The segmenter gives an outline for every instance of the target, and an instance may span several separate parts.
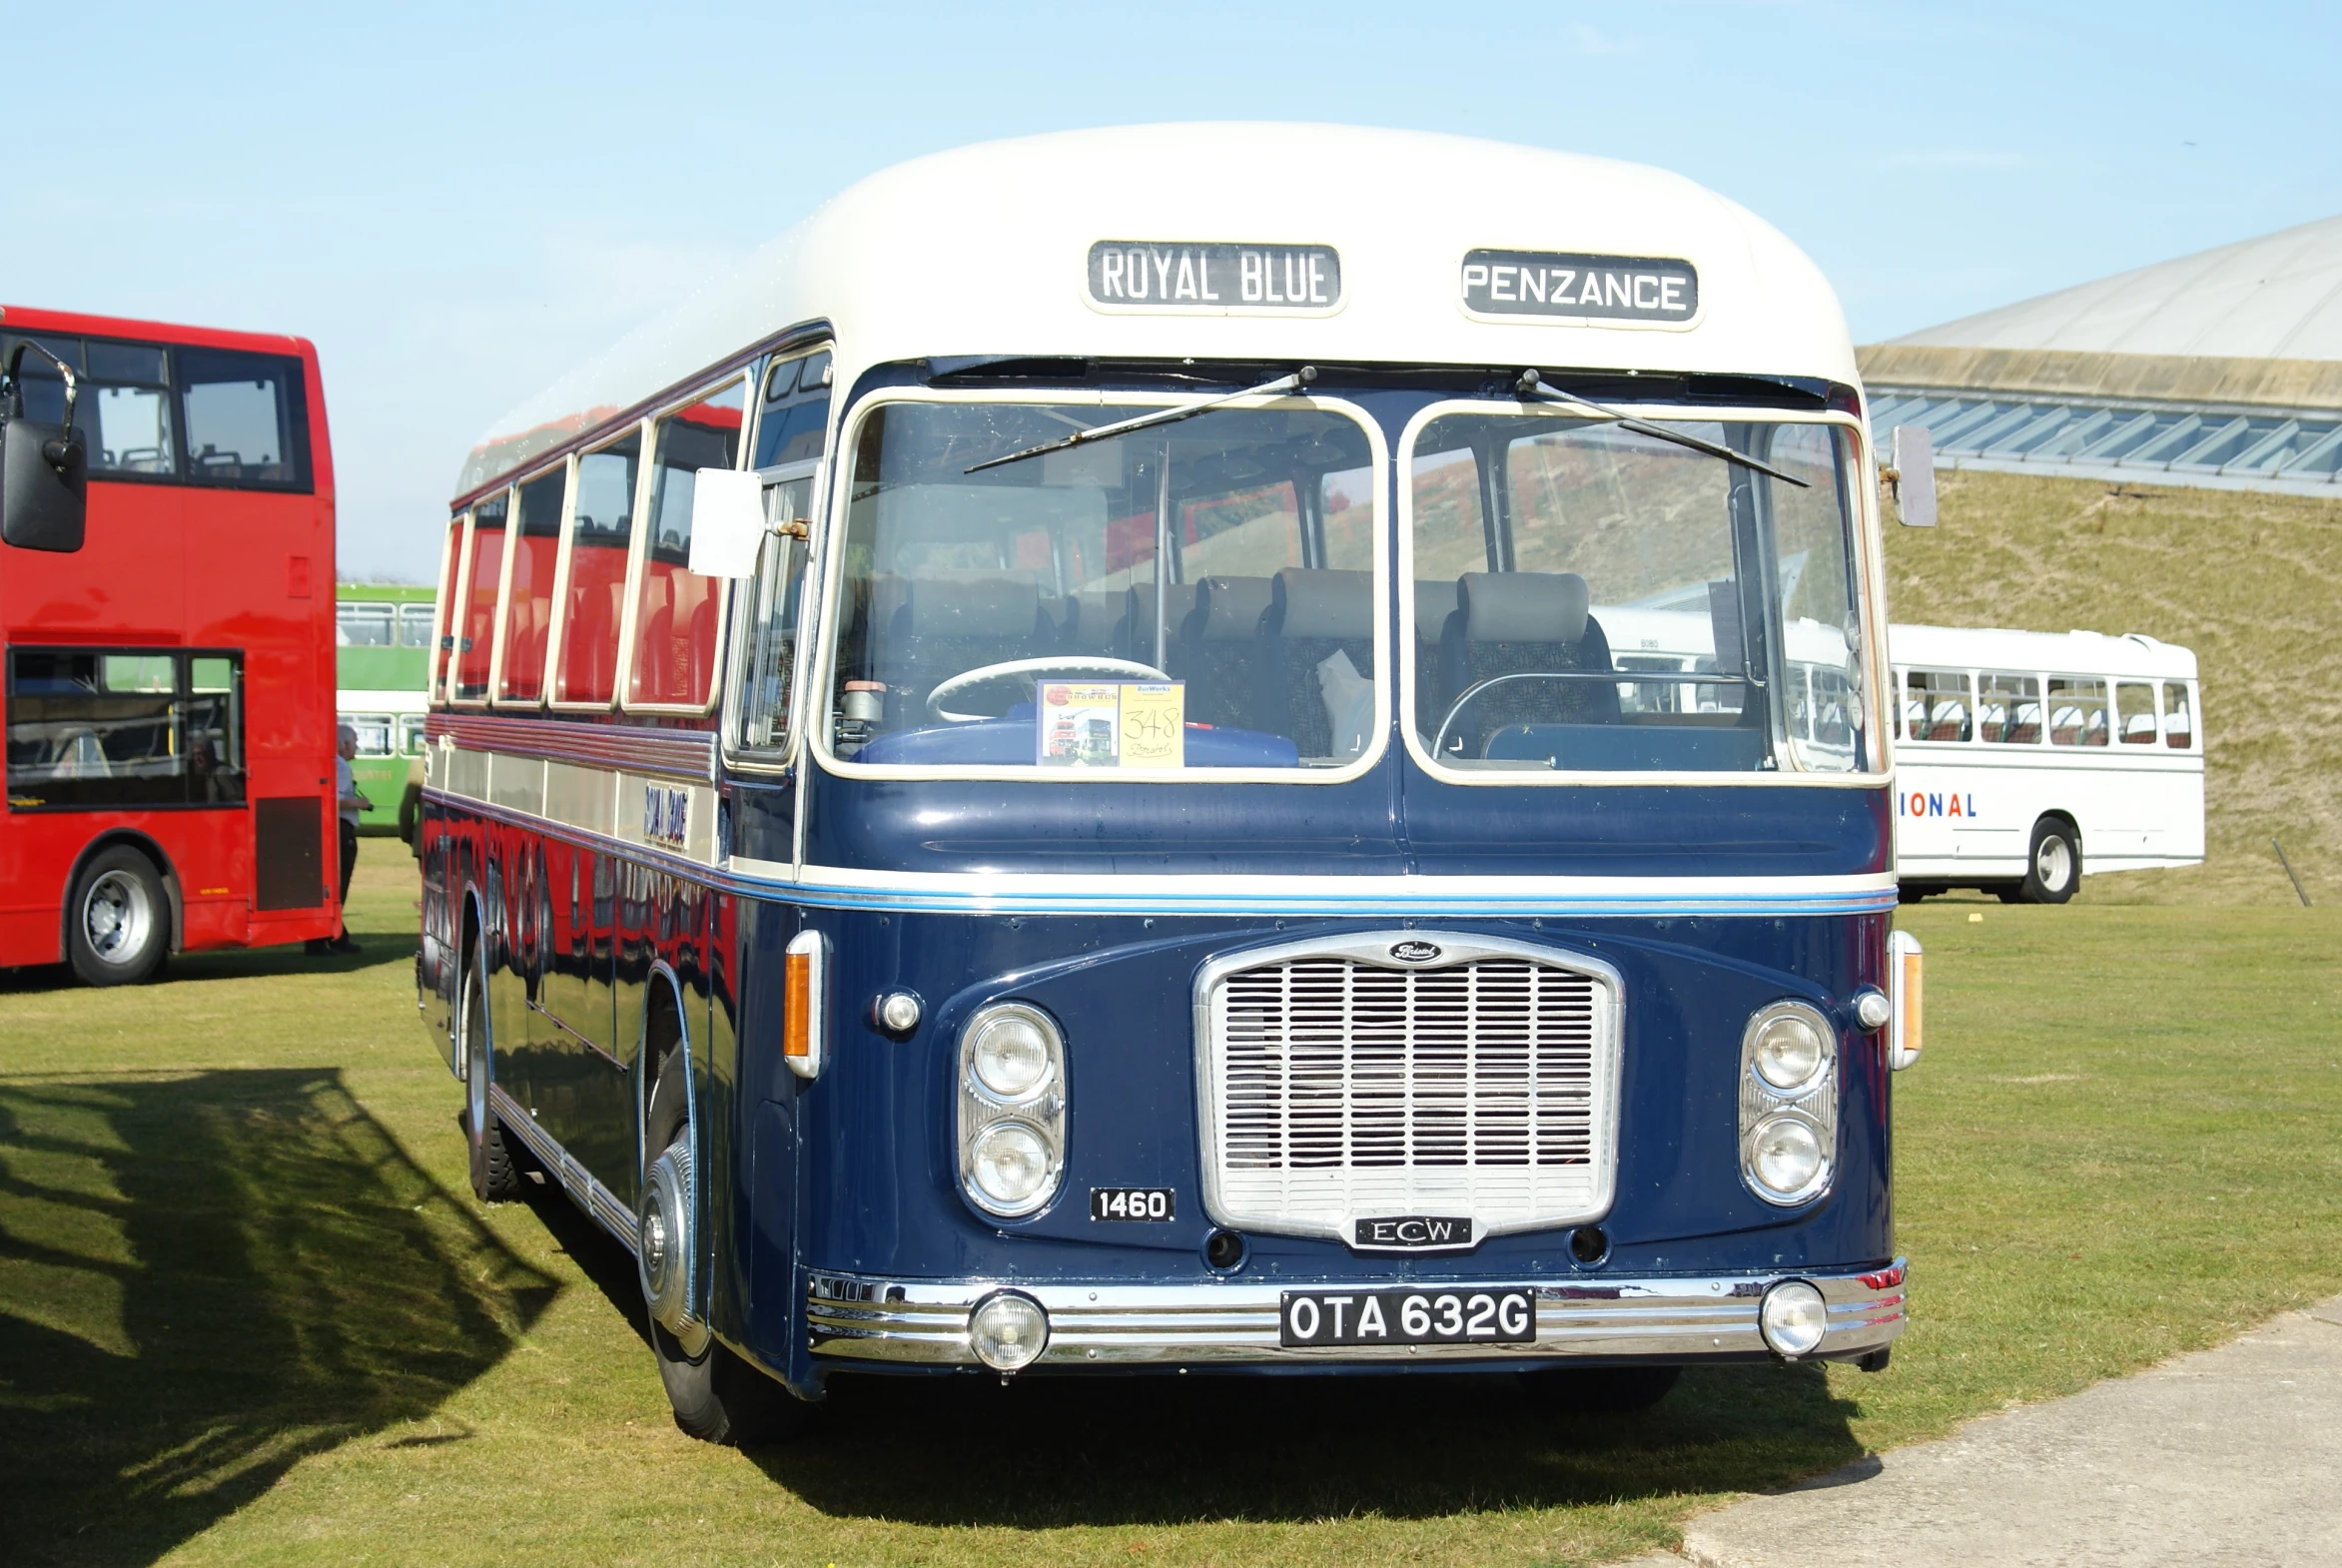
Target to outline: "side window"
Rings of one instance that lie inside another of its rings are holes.
[[[563,609],[564,626],[553,695],[555,703],[607,705],[615,694],[619,633],[633,523],[634,498],[642,441],[638,431],[577,459],[576,490]]]
[[[302,363],[286,357],[189,348],[175,351],[177,382],[188,453],[187,476],[192,482],[247,487],[302,490],[310,489],[305,387]]]
[[[632,665],[626,698],[628,705],[677,705],[703,709],[713,696],[721,581],[688,571],[693,501],[697,469],[737,467],[745,408],[746,383],[737,381],[658,421],[648,531],[636,597]]]
[[[504,650],[497,691],[498,701],[532,703],[541,699],[563,507],[566,463],[519,486],[517,493],[518,517],[512,545],[513,559],[510,586],[504,609]]]
[[[2060,746],[2102,747],[2108,744],[2109,730],[2106,683],[2103,679],[2051,678],[2048,684],[2050,744]]]
[[[473,509],[468,560],[457,619],[456,645],[453,651],[454,680],[450,697],[457,701],[482,701],[487,697],[495,623],[495,612],[503,562],[507,500],[501,494],[477,504]]]
[[[388,647],[392,645],[393,609],[390,604],[345,602],[337,605],[337,644],[346,647]]]
[[[422,715],[401,715],[398,721],[399,750],[402,755],[417,756],[422,753],[424,746],[424,719]]]
[[[450,522],[443,550],[442,570],[434,607],[436,634],[432,640],[430,689],[434,694],[444,691],[447,677],[453,666],[458,608],[456,600],[465,531],[466,515],[458,514]]]
[[[433,642],[434,603],[409,602],[397,606],[396,646],[412,648],[430,648]]]
[[[745,611],[746,655],[742,670],[738,734],[743,747],[779,749],[787,744],[801,598],[808,551],[806,541],[777,531],[765,540],[752,602]],[[813,478],[807,476],[768,485],[765,491],[767,517],[777,527],[811,516]],[[863,697],[850,682],[845,700],[850,713],[860,696],[876,713],[877,697]]]
[[[6,780],[10,809],[241,804],[245,794],[240,654],[16,648],[8,655],[6,709]]]
[[[169,407],[165,350],[157,346],[91,340],[87,345],[87,381],[77,405],[76,422],[83,429],[93,474],[171,476],[178,470]]]
[[[1985,671],[1979,678],[1978,731],[1985,743],[2038,745],[2042,737],[2042,714],[2037,676]]]
[[[2116,712],[2120,738],[2122,744],[2152,746],[2157,743],[2157,720],[2154,685],[2141,682],[2118,682],[2115,689]]]
[[[1966,672],[1915,670],[1909,673],[1905,706],[1908,738],[1916,741],[1968,742],[1973,735],[1969,677]]]
[[[357,748],[360,756],[384,757],[392,755],[394,728],[391,716],[378,713],[360,714],[340,714],[340,722],[353,728],[357,736]]]
[[[2164,697],[2162,727],[2166,746],[2173,749],[2188,749],[2194,741],[2189,688],[2184,683],[2166,682],[2163,686]]]
[[[825,349],[804,357],[781,361],[767,369],[763,385],[753,467],[763,469],[820,457],[823,453],[831,401],[832,359]]]

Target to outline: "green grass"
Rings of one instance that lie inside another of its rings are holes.
[[[2328,956],[2342,930],[2326,911],[2077,906],[2046,910],[1941,900],[1903,912],[1932,953],[1930,1057],[1898,1082],[1900,1235],[1915,1262],[1916,1319],[1891,1368],[1696,1371],[1651,1415],[1618,1421],[1536,1414],[1503,1379],[1168,1380],[844,1384],[815,1437],[748,1454],[699,1446],[674,1432],[641,1338],[629,1260],[559,1197],[482,1209],[465,1190],[455,1092],[412,1012],[410,871],[397,844],[368,841],[356,922],[367,956],[323,963],[279,953],[184,959],[161,987],[93,994],[32,974],[0,987],[0,1556],[12,1564],[189,1562],[1093,1563],[1600,1562],[1667,1541],[1692,1510],[2228,1337],[2275,1310],[2342,1290],[2342,985]]]

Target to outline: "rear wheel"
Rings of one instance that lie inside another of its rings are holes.
[[[2040,904],[2062,904],[2072,899],[2081,873],[2081,851],[2074,827],[2058,819],[2045,817],[2035,823],[2029,847],[2026,876],[2018,886],[2018,897],[2024,902]]]
[[[696,1261],[705,1255],[698,1232],[698,1195],[683,1054],[673,1050],[660,1068],[645,1123],[644,1150],[654,1152],[644,1178],[638,1266],[653,1350],[678,1429],[700,1440],[733,1445],[787,1440],[809,1426],[814,1408],[716,1341],[699,1313],[693,1281]]]
[[[1516,1374],[1524,1392],[1533,1402],[1551,1409],[1604,1414],[1630,1413],[1649,1409],[1662,1400],[1678,1381],[1682,1368],[1674,1366],[1632,1366],[1624,1367],[1567,1367],[1540,1369]]]
[[[79,979],[94,987],[135,984],[152,978],[163,963],[168,944],[169,914],[162,884],[152,862],[136,850],[118,843],[93,856],[75,880],[66,914],[68,957]]]
[[[521,1176],[491,1102],[493,1058],[485,990],[483,941],[464,970],[457,1023],[464,1049],[466,1094],[465,1120],[469,1149],[469,1176],[474,1193],[482,1202],[505,1201],[521,1196]]]

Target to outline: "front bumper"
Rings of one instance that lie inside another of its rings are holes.
[[[1883,1349],[1901,1335],[1906,1323],[1906,1264],[1901,1258],[1886,1268],[1860,1273],[1795,1272],[1621,1279],[1425,1281],[1424,1290],[1529,1289],[1537,1304],[1534,1342],[1280,1348],[1278,1329],[1283,1284],[1217,1281],[1171,1285],[1037,1283],[1017,1280],[897,1280],[851,1275],[815,1275],[810,1284],[808,1322],[813,1353],[838,1360],[938,1366],[977,1366],[969,1339],[969,1317],[975,1305],[998,1289],[1013,1288],[1037,1300],[1048,1314],[1051,1334],[1038,1366],[1297,1365],[1310,1363],[1421,1364],[1449,1361],[1534,1363],[1579,1358],[1676,1362],[1768,1356],[1757,1322],[1764,1291],[1784,1278],[1804,1279],[1821,1288],[1829,1322],[1823,1344],[1806,1359],[1844,1359]],[[1414,1282],[1387,1278],[1376,1286],[1403,1286]],[[1314,1293],[1327,1285],[1294,1283]]]

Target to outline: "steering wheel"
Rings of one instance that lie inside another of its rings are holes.
[[[999,662],[964,671],[938,684],[929,694],[926,707],[933,718],[952,723],[976,722],[994,715],[960,713],[947,710],[943,703],[978,685],[1015,676],[1038,677],[1045,673],[1108,675],[1154,681],[1169,681],[1169,675],[1148,665],[1118,658],[1082,655],[1054,655]]]

